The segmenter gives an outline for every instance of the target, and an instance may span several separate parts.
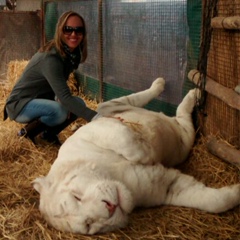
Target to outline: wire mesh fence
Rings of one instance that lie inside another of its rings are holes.
[[[106,0],[101,1],[93,0],[59,1],[42,1],[43,20],[40,12],[0,12],[1,24],[0,32],[1,74],[5,73],[8,62],[12,60],[28,60],[41,46],[43,37],[47,41],[53,38],[56,24],[59,17],[64,11],[74,10],[83,16],[87,24],[88,40],[88,57],[86,62],[79,67],[78,72],[87,94],[99,100],[107,100],[147,88],[151,85],[152,81],[158,77],[164,77],[166,81],[165,91],[160,97],[146,107],[158,111],[162,111],[169,115],[174,115],[176,107],[188,89],[192,87],[186,77],[188,70],[196,67],[198,60],[200,35],[201,31],[201,0],[150,0],[146,1]],[[27,1],[21,1],[19,7],[27,9]],[[101,25],[101,31],[98,30]]]
[[[109,0],[102,1],[90,0],[88,1],[52,1],[46,3],[45,16],[45,25],[48,41],[53,35],[57,18],[64,12],[70,10],[76,11],[83,16],[87,24],[88,38],[88,58],[86,62],[80,66],[79,71],[84,75],[83,79],[87,79],[84,84],[98,98],[100,94],[99,84],[103,84],[103,101],[108,100],[114,97],[123,95],[126,93],[139,91],[149,87],[154,79],[158,77],[164,77],[166,81],[166,87],[163,95],[159,98],[161,102],[153,103],[150,108],[154,110],[161,110],[170,115],[174,114],[176,105],[182,100],[183,88],[190,88],[186,81],[186,71],[188,67],[188,57],[189,55],[191,65],[196,64],[199,49],[194,46],[199,46],[201,17],[201,1],[172,0],[166,1],[131,1]],[[102,79],[103,83],[99,83],[99,72],[102,71]],[[102,24],[102,35],[99,31],[99,24]],[[193,8],[197,16],[188,10]],[[100,57],[101,50],[100,45],[102,48],[102,57]],[[190,30],[189,25],[192,26]]]

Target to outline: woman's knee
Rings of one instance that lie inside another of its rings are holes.
[[[54,126],[58,125],[62,123],[67,119],[68,115],[68,111],[60,104],[54,104],[56,105],[52,108],[51,113],[49,111],[49,114],[44,116],[41,116],[40,119],[42,122],[51,127]]]
[[[55,110],[55,118],[59,120],[61,123],[65,121],[67,118],[69,113],[67,109],[65,109],[60,103],[59,105]]]

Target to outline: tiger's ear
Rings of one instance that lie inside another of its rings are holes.
[[[51,185],[49,181],[47,181],[46,177],[39,177],[37,178],[33,181],[32,182],[34,188],[37,192],[41,194],[43,190],[44,189],[48,189],[50,186]]]

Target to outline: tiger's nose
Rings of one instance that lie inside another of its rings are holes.
[[[112,203],[111,202],[106,200],[101,200],[107,205],[105,205],[109,212],[109,213],[111,217],[114,213],[117,207],[117,205]]]

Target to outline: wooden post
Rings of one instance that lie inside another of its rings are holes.
[[[225,87],[211,79],[212,78],[207,77],[206,81],[205,90],[212,95],[216,97],[224,102],[229,106],[235,109],[240,110],[240,96],[237,92],[232,89]],[[195,70],[191,70],[188,75],[188,79],[197,85],[200,78],[200,74],[199,71],[194,69]]]
[[[217,140],[216,138],[212,136],[208,136],[207,144],[206,145],[209,152],[214,155],[218,157],[223,160],[240,167],[240,151],[232,147],[228,144],[225,142],[221,140]]]
[[[211,22],[211,26],[212,28],[225,29],[233,30],[240,29],[240,16],[234,16],[230,17],[216,17],[212,18]]]

